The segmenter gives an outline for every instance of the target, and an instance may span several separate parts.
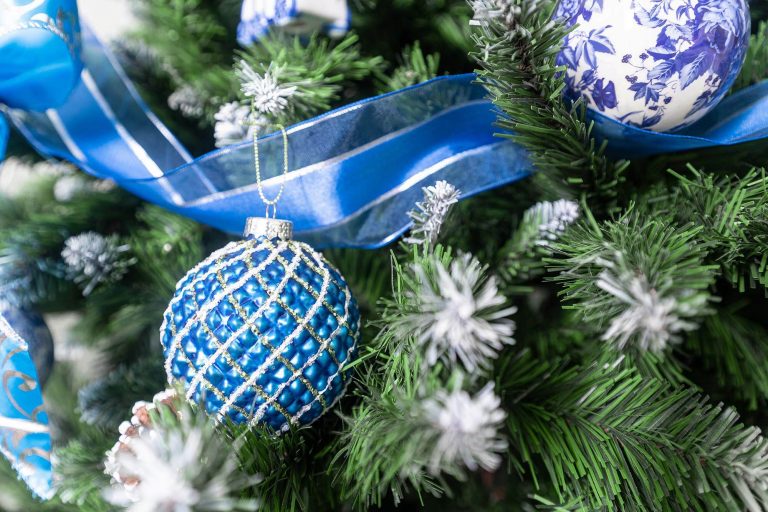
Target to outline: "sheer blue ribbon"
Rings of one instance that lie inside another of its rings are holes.
[[[293,221],[297,238],[319,246],[377,247],[392,241],[409,226],[406,213],[421,196],[421,187],[447,178],[463,191],[464,197],[525,177],[531,168],[521,148],[494,136],[492,125],[496,116],[481,87],[473,84],[473,75],[442,77],[425,84],[351,105],[288,128],[291,172],[283,181],[281,136],[273,133],[259,141],[265,172],[264,191],[272,197],[284,180],[287,188],[278,206],[278,214]],[[78,85],[63,106],[41,113],[13,110],[11,119],[41,153],[68,159],[97,176],[115,179],[119,184],[146,199],[180,213],[229,232],[242,232],[246,217],[263,215],[264,208],[256,188],[250,141],[216,151],[193,160],[165,126],[147,109],[113,56],[86,27],[83,31],[83,57],[86,65]]]
[[[686,129],[673,133],[662,133],[646,130],[620,123],[601,114],[590,111],[590,116],[595,123],[595,134],[599,139],[608,141],[608,150],[611,155],[623,158],[630,158],[677,152],[720,146],[729,146],[768,138],[768,80],[741,90],[726,98],[702,119]]]
[[[279,175],[283,161],[280,134],[267,135],[259,141],[265,170],[264,192],[272,197],[284,181],[287,186],[277,214],[295,222],[296,237],[320,247],[336,246],[372,248],[388,244],[410,226],[406,213],[421,196],[421,187],[445,178],[461,189],[465,197],[520,179],[533,171],[524,151],[514,143],[493,135],[496,113],[472,74],[441,77],[397,92],[358,102],[288,128],[291,172],[285,179]],[[95,175],[111,179],[145,199],[202,222],[233,233],[241,232],[247,217],[263,215],[264,208],[256,188],[250,141],[192,159],[175,137],[144,104],[115,58],[88,29],[83,30],[83,53],[85,67],[74,90],[62,106],[42,112],[14,110],[10,114],[18,128],[41,153],[68,159]],[[632,128],[594,113],[596,137],[607,139],[613,152],[622,156],[639,156],[739,143],[768,136],[768,84],[760,84],[729,97],[700,122],[681,133],[663,134]]]

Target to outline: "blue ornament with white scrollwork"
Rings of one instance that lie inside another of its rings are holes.
[[[3,389],[0,395],[0,451],[10,463],[19,476],[39,498],[48,499],[53,496],[53,486],[51,456],[51,440],[47,416],[43,405],[42,386],[53,364],[53,344],[49,331],[38,314],[5,304],[0,304],[0,372]]]
[[[80,56],[80,29],[76,0],[2,0],[0,11],[0,102],[13,108],[42,111],[59,105],[65,101],[79,80],[82,64]]]
[[[687,127],[705,115],[724,97],[741,69],[749,43],[750,27],[749,7],[746,0],[565,0],[559,3],[555,16],[576,27],[567,35],[557,63],[566,67],[565,79],[568,91],[574,97],[581,97],[591,109],[622,123],[653,131],[672,131]]]
[[[165,313],[161,336],[169,382],[181,381],[186,389],[186,398],[195,403],[203,403],[207,411],[219,419],[264,426],[276,433],[311,423],[331,407],[342,395],[350,379],[350,365],[356,356],[360,327],[360,315],[354,298],[342,276],[321,255],[306,244],[290,240],[290,222],[250,218],[245,240],[231,243],[214,253],[192,270],[181,280]]]
[[[238,28],[238,40],[243,47],[257,42],[273,28],[278,28],[288,33],[309,35],[314,32],[323,32],[332,37],[340,37],[348,31],[350,26],[350,11],[346,0],[245,0],[242,5],[241,18]]]

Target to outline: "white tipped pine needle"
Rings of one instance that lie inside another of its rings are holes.
[[[469,373],[488,366],[504,345],[514,344],[515,322],[508,317],[516,312],[516,307],[508,307],[506,298],[499,293],[496,278],[483,276],[485,270],[477,259],[468,254],[456,256],[447,268],[437,257],[432,257],[428,264],[415,264],[413,268],[416,288],[406,293],[411,306],[393,321],[394,332],[403,339],[413,335],[423,348],[426,363],[433,366],[440,358],[453,365],[460,362]]]
[[[450,183],[441,180],[430,186],[423,188],[424,200],[416,203],[416,208],[407,214],[413,222],[410,236],[405,239],[406,243],[417,244],[422,244],[426,243],[433,244],[437,241],[438,236],[452,206],[458,202],[460,195],[460,191]]]
[[[507,414],[500,408],[501,400],[495,395],[493,383],[489,383],[483,389],[473,396],[461,389],[456,389],[450,392],[443,390],[437,392],[434,397],[428,398],[422,403],[425,417],[438,436],[429,464],[429,471],[434,474],[440,473],[443,466],[461,464],[473,471],[481,468],[488,471],[492,471],[498,468],[502,460],[501,455],[507,448],[507,442],[499,433]]]

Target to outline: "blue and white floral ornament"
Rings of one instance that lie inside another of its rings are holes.
[[[50,334],[41,317],[37,314],[2,303],[0,307],[0,380],[2,387],[0,394],[0,452],[10,463],[19,476],[38,497],[45,499],[51,498],[54,492],[53,487],[51,456],[51,439],[48,420],[43,404],[42,385],[53,364],[53,344]]]
[[[350,365],[356,356],[360,327],[360,313],[351,292],[341,275],[318,253],[306,244],[291,240],[292,223],[273,219],[251,218],[248,222],[245,240],[234,242],[215,252],[186,275],[180,282],[164,316],[161,337],[169,382],[183,382],[188,400],[204,404],[206,410],[218,419],[264,426],[276,432],[311,423],[331,407],[343,394],[350,379]]]
[[[745,58],[750,32],[750,15],[746,0],[562,0],[555,16],[576,27],[567,37],[557,63],[566,66],[566,81],[569,92],[575,97],[582,96],[590,107],[620,122],[655,131],[671,131],[690,125],[711,110],[724,96],[738,74]]]
[[[259,41],[272,27],[278,27],[288,33],[295,34],[310,34],[321,30],[332,37],[342,37],[350,28],[350,11],[346,0],[245,0],[242,5],[241,20],[238,29],[238,40],[242,46],[246,46]]]

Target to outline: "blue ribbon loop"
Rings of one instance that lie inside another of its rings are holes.
[[[42,110],[60,105],[64,102],[79,79],[82,68],[80,56],[80,29],[75,0],[5,0],[0,15],[0,102],[0,109],[4,105],[10,107],[31,110]],[[0,162],[4,158],[8,135],[7,123],[0,110]]]
[[[400,91],[356,103],[288,128],[290,156],[286,190],[278,206],[278,215],[294,222],[296,237],[320,247],[339,246],[373,248],[389,243],[409,226],[407,212],[421,196],[421,187],[446,178],[462,190],[464,197],[519,179],[530,173],[530,164],[519,146],[494,136],[492,125],[496,115],[481,86],[473,84],[474,75],[446,76]],[[264,207],[256,191],[251,141],[225,148],[193,160],[166,127],[148,110],[108,49],[103,47],[86,26],[83,30],[85,68],[81,80],[63,106],[41,113],[13,110],[12,117],[19,129],[41,153],[68,159],[95,175],[116,180],[122,186],[144,198],[192,218],[230,232],[242,232],[246,217],[263,215]],[[281,184],[282,145],[280,134],[272,134],[260,139],[266,194],[272,195]]]

